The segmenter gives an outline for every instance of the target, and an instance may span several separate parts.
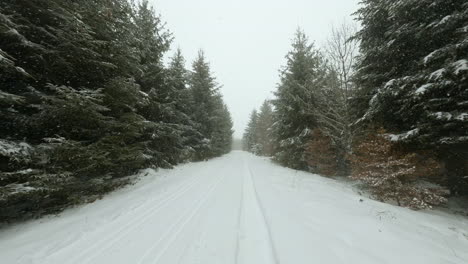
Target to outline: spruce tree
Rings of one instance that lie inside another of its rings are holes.
[[[259,154],[265,156],[271,156],[273,149],[273,144],[272,131],[271,129],[273,125],[273,110],[270,102],[267,99],[262,105],[259,112],[258,117],[256,124],[256,137],[260,148],[259,150]]]
[[[59,211],[68,205],[91,200],[128,182],[124,177],[145,168],[170,167],[180,162],[195,159],[205,159],[224,154],[230,150],[232,131],[232,120],[219,92],[218,87],[202,55],[196,64],[194,73],[188,75],[180,50],[173,58],[167,68],[162,61],[172,39],[163,22],[146,0],[136,4],[126,0],[69,1],[65,0],[7,0],[0,3],[0,122],[0,222]],[[27,192],[16,192],[12,185],[20,184],[32,190]]]
[[[213,135],[216,125],[216,120],[213,114],[217,110],[214,98],[217,93],[219,88],[214,77],[212,75],[209,64],[206,60],[204,53],[201,50],[192,65],[192,71],[190,74],[189,83],[192,101],[191,106],[193,111],[191,116],[193,121],[196,123],[197,129],[203,137],[201,143],[197,148],[196,159],[205,159],[213,156],[212,141]]]
[[[286,56],[287,62],[286,67],[282,70],[280,83],[275,94],[276,98],[272,102],[275,107],[275,116],[276,120],[274,128],[275,136],[278,145],[274,158],[281,164],[285,166],[297,169],[307,169],[307,164],[305,154],[306,143],[310,138],[310,131],[317,125],[317,121],[314,116],[313,109],[316,103],[316,93],[318,89],[324,85],[326,75],[324,70],[322,57],[317,49],[309,41],[306,35],[300,30],[298,30],[293,41],[292,49]]]
[[[250,118],[244,133],[243,138],[243,146],[244,150],[255,154],[258,154],[258,141],[257,134],[258,136],[257,129],[258,115],[257,110],[254,109],[251,113]]]
[[[188,87],[189,72],[185,67],[185,60],[180,49],[177,49],[170,62],[167,71],[167,84],[172,87],[176,99],[174,106],[174,113],[178,113],[172,116],[172,121],[178,123],[182,132],[181,137],[181,143],[183,146],[183,150],[181,154],[181,160],[185,161],[193,159],[197,148],[199,148],[202,144],[202,135],[198,130],[198,125],[192,118],[193,109],[192,96],[191,92]]]
[[[216,125],[213,132],[212,141],[212,155],[217,156],[229,153],[232,147],[232,139],[233,129],[232,131],[233,123],[229,111],[227,107],[224,103],[221,95],[217,94],[214,98],[216,105],[216,109],[214,113],[213,112]]]
[[[468,183],[464,177],[466,170],[460,165],[468,161],[468,129],[467,125],[468,77],[468,48],[466,40],[466,21],[468,21],[468,2],[460,0],[438,1],[429,0],[419,1],[405,0],[395,1],[390,4],[385,1],[370,1],[365,1],[363,6],[357,13],[363,27],[357,36],[361,39],[361,56],[357,78],[360,88],[373,97],[369,102],[369,107],[365,112],[365,119],[382,126],[395,135],[391,138],[395,141],[406,143],[410,149],[427,149],[436,150],[444,162],[451,187],[454,192],[468,192]]]
[[[72,2],[63,0],[39,1],[8,1],[0,2],[0,104],[2,108],[0,112],[0,144],[18,151],[0,151],[0,178],[7,180],[0,182],[0,191],[5,199],[0,206],[0,221],[53,210],[60,210],[64,205],[86,200],[89,196],[112,190],[121,176],[126,176],[142,168],[162,166],[171,154],[174,148],[162,150],[154,147],[156,132],[163,134],[157,122],[150,122],[139,112],[150,104],[149,96],[144,93],[140,84],[135,81],[146,70],[139,59],[139,51],[148,49],[136,45],[139,41],[133,33],[144,28],[134,23],[136,11],[130,3],[124,0]],[[36,190],[32,192],[14,194],[8,186],[14,183],[23,184]],[[166,48],[167,35],[158,33],[160,26],[152,28],[152,35]],[[165,49],[157,49],[158,58],[162,58]],[[174,128],[165,132],[175,138]],[[158,85],[165,83],[158,80]]]

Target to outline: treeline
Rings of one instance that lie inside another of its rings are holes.
[[[119,0],[72,1],[64,0],[2,0],[0,6],[0,222],[30,217],[62,210],[65,206],[95,199],[105,193],[129,182],[127,176],[145,168],[168,168],[181,162],[203,160],[230,152],[232,131],[231,117],[219,91],[219,86],[202,51],[194,62],[190,71],[185,68],[185,61],[179,49],[166,67],[162,59],[168,51],[173,37],[147,0],[139,2]]]
[[[271,128],[273,123],[273,111],[272,106],[270,101],[266,100],[260,108],[260,112],[253,110],[251,114],[249,122],[244,133],[242,142],[243,144],[243,149],[251,152],[257,155],[266,156],[271,156],[273,153],[273,136]]]
[[[362,26],[360,30],[346,24],[333,28],[328,41],[321,50],[313,45],[300,29],[296,34],[291,51],[286,55],[287,63],[281,72],[280,81],[273,100],[273,117],[268,129],[258,129],[258,115],[254,111],[244,137],[245,149],[254,153],[272,156],[275,161],[287,167],[333,176],[337,175],[346,176],[364,182],[377,199],[416,209],[427,208],[444,203],[449,195],[468,195],[468,91],[468,2],[461,0],[412,0],[386,1],[364,0],[355,16]],[[263,142],[268,142],[271,153],[262,152]]]

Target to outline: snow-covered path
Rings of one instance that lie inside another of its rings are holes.
[[[172,264],[247,264],[373,263],[406,263],[417,264],[468,263],[468,219],[437,212],[416,212],[365,199],[361,202],[361,197],[344,184],[314,175],[282,168],[263,158],[256,157],[244,152],[234,152],[228,155],[211,161],[182,165],[173,170],[147,171],[148,175],[135,185],[116,192],[95,203],[67,211],[57,217],[50,217],[22,224],[0,231],[0,263],[83,264],[90,263],[103,264],[107,263],[144,264],[149,263]]]

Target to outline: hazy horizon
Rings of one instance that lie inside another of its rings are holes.
[[[352,20],[351,14],[358,9],[358,0],[343,0],[317,1],[295,0],[285,1],[259,0],[254,2],[245,0],[231,1],[207,0],[192,1],[184,0],[150,0],[175,38],[168,56],[172,55],[174,49],[180,47],[187,61],[187,68],[190,69],[192,61],[197,55],[199,49],[203,49],[211,65],[212,70],[217,80],[222,86],[221,91],[232,115],[235,129],[234,138],[241,138],[251,112],[254,108],[258,108],[264,100],[273,98],[273,92],[279,79],[279,70],[285,63],[285,55],[290,50],[291,40],[298,27],[302,28],[309,37],[317,46],[321,46],[329,34],[331,25],[340,23],[344,20]]]

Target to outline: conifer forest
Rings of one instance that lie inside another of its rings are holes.
[[[359,30],[352,24],[345,23],[332,28],[325,46],[319,49],[301,29],[296,32],[273,99],[263,103],[258,112],[254,110],[244,134],[244,149],[255,154],[271,157],[283,166],[330,176],[346,176],[364,183],[382,201],[395,201],[400,205],[416,209],[429,208],[446,202],[447,195],[468,195],[468,101],[468,3],[464,1],[394,1],[390,4],[386,1],[364,0],[354,16],[362,26]]]
[[[134,3],[126,0],[98,1],[82,1],[54,0],[50,1],[8,0],[0,4],[0,83],[0,101],[2,109],[0,116],[0,153],[1,183],[0,220],[7,220],[60,210],[62,206],[92,199],[125,184],[129,175],[144,168],[169,168],[182,162],[209,159],[229,152],[231,147],[232,123],[229,112],[220,93],[218,83],[202,50],[190,69],[186,69],[182,50],[175,51],[168,65],[163,64],[163,57],[168,50],[173,37],[148,2]],[[34,191],[17,191],[26,188]]]

